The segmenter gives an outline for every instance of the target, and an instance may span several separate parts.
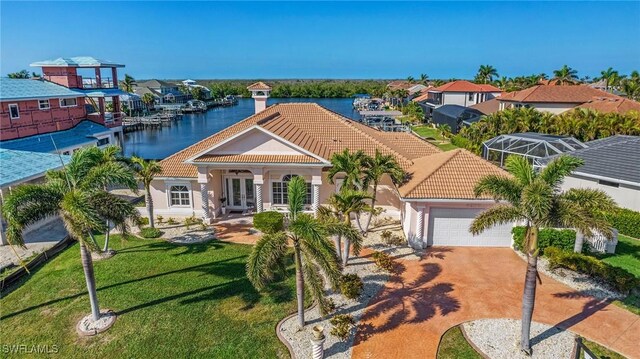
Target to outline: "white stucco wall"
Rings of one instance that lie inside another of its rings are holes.
[[[619,206],[636,211],[640,211],[640,188],[626,185],[620,185],[619,187],[615,187],[599,184],[597,180],[593,179],[581,178],[571,176],[566,178],[561,186],[563,190],[567,190],[571,188],[591,188],[601,190],[608,194]]]

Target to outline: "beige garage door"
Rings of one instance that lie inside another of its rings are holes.
[[[493,227],[474,237],[469,231],[469,227],[473,220],[483,209],[465,208],[431,208],[429,216],[429,223],[427,239],[427,246],[475,246],[498,247],[510,247],[512,224]]]

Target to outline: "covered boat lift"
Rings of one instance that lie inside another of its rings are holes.
[[[410,132],[410,126],[401,123],[397,118],[403,115],[401,111],[370,111],[367,110],[359,112],[362,120],[359,121],[371,127],[377,128],[384,131],[391,132]]]

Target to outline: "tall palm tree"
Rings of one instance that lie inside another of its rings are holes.
[[[127,229],[126,221],[138,219],[137,211],[131,203],[104,190],[106,186],[136,183],[131,171],[113,162],[104,162],[101,150],[95,147],[81,149],[74,153],[69,163],[61,170],[48,172],[44,184],[27,184],[16,187],[5,199],[2,211],[7,223],[7,239],[11,246],[25,246],[23,235],[24,228],[41,220],[53,216],[60,216],[71,237],[79,242],[81,258],[91,307],[91,318],[95,321],[99,320],[101,315],[97,296],[93,265],[89,250],[98,250],[93,242],[87,239],[92,231],[105,229],[105,219],[119,224],[124,233]]]
[[[420,73],[420,83],[421,83],[426,86],[428,85],[429,81],[429,76],[426,74],[422,73],[421,75]]]
[[[498,74],[497,69],[490,65],[481,65],[476,76],[479,81],[486,84],[492,82],[494,77],[498,77]]]
[[[356,214],[371,210],[371,207],[364,201],[372,198],[367,192],[348,189],[343,189],[337,193],[332,194],[329,200],[329,207],[322,206],[322,210],[323,214],[330,213],[336,218],[340,220],[344,223],[345,228],[349,228],[353,229],[351,219],[352,214]],[[362,236],[355,230],[345,234],[341,232],[336,234],[337,238],[336,250],[339,258],[341,258],[343,266],[346,266],[349,258],[351,245],[353,245],[355,254],[358,255],[360,251],[362,243]],[[340,249],[340,237],[345,237],[344,248]]]
[[[614,85],[614,83],[618,77],[618,72],[612,69],[614,68],[610,67],[608,69],[601,71],[601,79],[605,81],[605,86],[607,91],[609,91],[609,87]]]
[[[554,79],[555,83],[561,85],[570,84],[574,84],[578,81],[577,70],[573,69],[565,64],[561,69],[553,71],[554,75]]]
[[[336,175],[340,174],[344,175],[340,189],[362,190],[365,188],[364,181],[363,165],[367,155],[361,150],[350,152],[348,148],[344,148],[343,152],[332,154],[331,161],[332,166],[328,172],[328,180],[330,184],[335,184],[334,180]],[[360,221],[360,213],[356,213],[356,223],[360,231],[364,232]]]
[[[120,166],[127,170],[131,171],[131,168],[129,167],[130,161],[128,158],[122,156],[120,147],[116,146],[108,146],[102,150],[102,163],[113,163],[118,166]],[[111,221],[108,219],[106,219],[106,224],[105,239],[104,246],[102,250],[104,252],[108,251],[109,247],[110,235]],[[138,189],[137,183],[134,179],[134,181],[130,181],[125,184],[128,188],[136,193]],[[108,190],[107,186],[104,186],[104,190],[107,191]],[[119,225],[117,222],[115,226]]]
[[[160,174],[162,170],[161,166],[156,161],[152,160],[148,161],[134,155],[131,160],[138,179],[143,184],[145,191],[145,202],[147,211],[149,218],[149,223],[151,228],[155,228],[153,210],[153,200],[150,191],[150,186],[156,175]]]
[[[143,103],[147,106],[147,110],[149,110],[150,106],[152,106],[155,102],[155,97],[150,93],[145,93],[142,97],[141,99]]]
[[[413,84],[415,81],[414,77],[412,76],[408,76],[406,80],[408,84]]]
[[[506,168],[512,177],[492,175],[482,178],[475,187],[475,196],[488,195],[501,202],[478,215],[471,225],[470,230],[473,234],[478,234],[496,225],[517,222],[525,223],[526,230],[524,249],[527,256],[527,265],[522,306],[521,350],[531,354],[530,339],[530,331],[535,299],[537,272],[537,262],[539,253],[538,242],[538,235],[540,227],[561,227],[574,228],[590,238],[596,230],[610,239],[613,232],[602,213],[616,205],[611,198],[602,191],[590,189],[571,189],[562,193],[559,187],[564,178],[584,163],[580,159],[568,156],[560,156],[537,173],[526,158],[518,156],[509,156],[506,162]]]
[[[370,204],[371,210],[363,229],[364,233],[368,231],[375,207],[377,196],[377,188],[380,181],[384,175],[389,175],[394,183],[398,185],[404,181],[406,174],[397,162],[394,156],[382,154],[377,148],[374,157],[366,156],[363,161],[364,171],[364,178],[363,183],[365,188],[372,184],[371,206]]]
[[[130,93],[134,92],[134,87],[136,84],[136,82],[134,78],[128,74],[125,74],[125,78],[121,81],[119,85],[121,89],[122,90],[126,92]]]
[[[324,296],[325,278],[335,290],[338,286],[341,274],[341,268],[335,251],[327,236],[337,227],[345,228],[343,224],[334,222],[324,223],[310,215],[302,213],[306,191],[306,185],[302,177],[294,177],[288,184],[289,215],[290,219],[285,231],[268,234],[264,234],[258,241],[249,257],[246,269],[248,278],[257,289],[263,289],[273,278],[276,270],[284,268],[284,262],[287,255],[287,243],[293,245],[296,279],[296,288],[298,321],[301,328],[305,325],[304,312],[304,302],[305,286],[319,306],[321,313],[325,314],[328,310],[329,303]]]

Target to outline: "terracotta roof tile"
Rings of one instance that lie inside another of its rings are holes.
[[[640,112],[640,103],[632,100],[619,97],[597,97],[589,101],[578,106],[577,108],[584,108],[594,110],[603,113],[612,113],[625,114],[630,111],[635,111]]]
[[[247,87],[248,90],[271,90],[272,88],[263,82],[257,82],[252,84]]]
[[[383,132],[345,118],[314,103],[289,103],[272,105],[263,111],[237,123],[161,161],[163,170],[162,177],[197,177],[196,166],[184,163],[184,161],[212,147],[218,143],[252,126],[258,126],[328,161],[334,153],[340,152],[346,148],[353,150],[361,150],[370,155],[374,155],[376,149],[385,154],[390,154],[397,158],[399,164],[406,169],[413,165],[412,159],[441,152],[437,147],[409,133],[391,132]]]
[[[306,155],[214,155],[206,154],[195,159],[194,162],[213,163],[322,163],[319,159]]]
[[[514,102],[537,103],[572,103],[581,104],[589,101],[595,97],[618,97],[606,92],[586,86],[559,86],[538,85],[519,91],[507,93],[499,97],[499,101]]]
[[[491,174],[509,176],[507,172],[495,165],[463,149],[454,150],[416,159],[413,166],[408,169],[412,178],[398,189],[401,197],[411,199],[476,199],[473,191],[476,183],[483,177]],[[487,199],[488,197],[480,197]]]
[[[503,92],[498,88],[488,84],[476,84],[468,81],[462,80],[457,80],[445,84],[430,90],[430,91],[435,92]]]

